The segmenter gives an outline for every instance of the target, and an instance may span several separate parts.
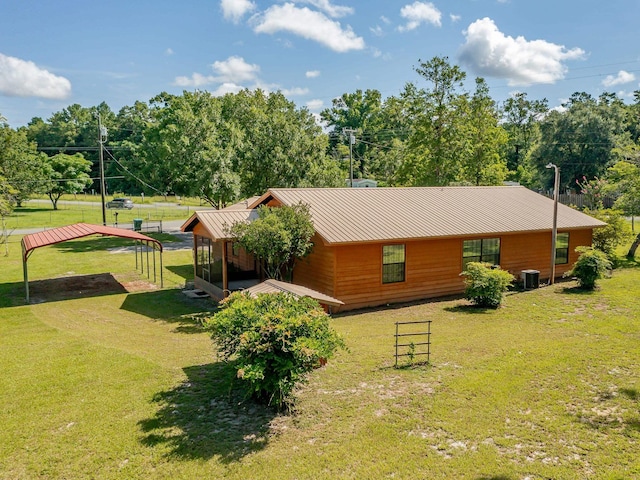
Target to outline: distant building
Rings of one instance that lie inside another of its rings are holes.
[[[353,179],[353,188],[370,188],[377,187],[377,181],[369,179]],[[346,184],[349,188],[351,186],[351,182],[350,179],[346,179]]]

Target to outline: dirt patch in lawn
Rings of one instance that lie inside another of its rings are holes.
[[[134,274],[126,275],[104,273],[88,275],[67,275],[62,277],[29,282],[31,303],[39,303],[70,299],[154,290],[159,289],[157,285]]]

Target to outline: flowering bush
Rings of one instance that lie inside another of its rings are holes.
[[[289,294],[261,294],[254,298],[247,294],[239,292],[231,295],[222,303],[222,309],[205,323],[225,360],[234,359],[237,369],[237,376],[249,386],[249,393],[257,400],[281,408],[292,404],[292,391],[296,384],[305,379],[305,374],[322,364],[345,344],[329,324],[329,317],[315,300],[305,297],[299,298]]]

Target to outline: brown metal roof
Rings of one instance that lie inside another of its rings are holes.
[[[239,210],[219,210],[197,211],[181,226],[181,231],[186,232],[193,231],[198,221],[202,223],[206,230],[211,234],[213,239],[227,239],[231,238],[227,232],[227,228],[238,222],[251,221],[257,218],[257,211],[245,209]]]
[[[29,255],[34,249],[92,235],[107,235],[144,241],[153,243],[154,247],[162,251],[162,244],[157,240],[137,232],[119,228],[82,223],[77,223],[72,225],[50,229],[40,232],[25,235],[22,239],[23,259],[25,262]]]
[[[403,240],[440,237],[465,236],[475,236],[533,231],[551,231],[553,223],[553,201],[524,187],[518,186],[501,186],[497,187],[417,187],[393,188],[271,189],[248,207],[255,208],[273,198],[286,205],[292,205],[302,202],[309,205],[315,229],[326,242],[331,244]],[[602,227],[605,223],[561,204],[558,207],[558,228],[565,230],[581,228]]]
[[[248,288],[244,291],[255,297],[259,294],[264,293],[280,293],[285,292],[290,293],[298,297],[309,297],[318,301],[319,303],[331,306],[340,306],[345,304],[342,301],[316,291],[309,288],[294,284],[284,282],[273,279],[269,279],[259,284]]]

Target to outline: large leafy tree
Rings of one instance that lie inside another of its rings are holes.
[[[98,113],[102,124],[111,135],[115,130],[115,115],[106,103],[102,102],[98,106],[90,107],[84,107],[78,104],[73,104],[54,114],[45,121],[38,117],[33,118],[26,128],[28,138],[37,143],[39,150],[45,152],[51,156],[61,152],[70,155],[78,153],[91,162],[91,169],[92,177],[97,179],[99,175],[99,161],[98,144],[99,134]],[[100,184],[96,179],[94,186],[95,190],[99,192]],[[109,168],[109,159],[107,156],[105,163],[107,171]]]
[[[502,127],[507,134],[508,140],[503,146],[501,155],[505,159],[509,173],[508,178],[519,182],[530,187],[534,187],[535,170],[529,161],[529,155],[533,146],[539,138],[539,124],[547,113],[549,109],[547,99],[537,100],[529,100],[526,93],[518,92],[506,100],[503,107]]]
[[[219,208],[234,200],[237,194],[237,177],[232,169],[232,158],[238,146],[239,133],[233,124],[225,121],[222,116],[222,108],[220,100],[209,93],[200,91],[186,92],[178,96],[164,93],[152,99],[151,119],[145,132],[140,151],[140,164],[139,169],[150,182],[166,192],[173,192],[180,195],[199,196],[214,206]]]
[[[500,155],[501,147],[508,141],[504,130],[499,124],[499,116],[496,104],[489,94],[489,89],[484,79],[477,78],[475,91],[468,102],[460,108],[460,113],[464,115],[466,109],[466,120],[461,127],[461,135],[465,139],[464,147],[460,152],[461,171],[459,181],[477,186],[482,185],[500,185],[504,180],[507,173],[507,167]]]
[[[249,223],[245,222],[236,223],[230,227],[230,233],[246,251],[252,254],[261,261],[266,273],[269,278],[280,279],[287,278],[291,273],[298,259],[303,258],[311,252],[313,245],[311,238],[315,232],[311,218],[308,205],[300,203],[292,206],[268,207],[263,206],[258,209],[258,218]]]
[[[435,57],[427,62],[421,62],[416,71],[430,86],[426,89],[420,89],[412,84],[407,85],[403,93],[404,99],[410,104],[409,113],[412,123],[412,132],[408,141],[408,150],[401,169],[400,175],[403,182],[410,185],[446,185],[457,180],[460,168],[459,155],[462,145],[462,140],[459,134],[462,118],[459,114],[460,103],[465,100],[462,86],[467,74],[457,66],[450,65],[447,57]]]
[[[87,160],[79,153],[72,155],[68,155],[63,153],[59,153],[51,157],[46,157],[46,166],[49,176],[49,180],[46,188],[46,192],[52,203],[54,210],[57,210],[57,202],[63,194],[70,194],[79,193],[91,184],[92,181],[89,175],[91,168],[91,162]]]
[[[380,136],[383,125],[383,104],[381,94],[378,90],[370,89],[363,91],[358,89],[353,93],[345,93],[332,101],[332,107],[324,110],[320,114],[323,121],[332,129],[330,139],[330,146],[333,156],[344,159],[349,153],[349,144],[351,137],[351,131],[357,141],[351,145],[351,153],[353,157],[355,168],[358,172],[358,177],[367,177],[372,172],[371,164],[374,160],[381,140]]]
[[[624,161],[620,161],[610,168],[607,177],[610,187],[617,196],[615,207],[620,210],[626,215],[634,217],[640,215],[640,168],[638,165],[629,163]],[[640,232],[633,242],[627,254],[630,257],[634,257],[637,250],[640,245]]]
[[[109,132],[108,142],[106,144],[106,173],[109,185],[109,190],[113,192],[125,192],[131,194],[143,192],[150,194],[164,193],[145,181],[143,173],[138,171],[139,167],[138,160],[143,150],[144,133],[151,121],[151,115],[149,106],[146,102],[136,101],[134,105],[122,107],[116,116],[113,127]]]
[[[42,192],[47,178],[47,172],[44,166],[44,154],[37,152],[36,144],[29,141],[24,130],[14,130],[0,120],[0,175],[3,179],[3,195],[6,201],[11,200],[5,205],[21,204],[33,194]]]
[[[261,194],[269,188],[274,187],[322,186],[337,186],[340,182],[340,176],[336,162],[327,156],[327,138],[311,113],[306,109],[297,109],[294,103],[286,99],[281,92],[266,93],[261,90],[244,90],[236,94],[229,94],[222,98],[224,120],[231,122],[240,133],[240,140],[236,148],[233,165],[240,178],[240,189],[243,196]]]
[[[543,167],[550,162],[560,167],[562,174],[561,178],[562,188],[578,188],[576,181],[580,181],[585,177],[589,180],[603,175],[614,160],[614,149],[620,140],[624,130],[625,111],[622,103],[615,95],[603,94],[598,100],[586,93],[576,93],[563,105],[564,111],[552,110],[540,124],[541,134],[532,154],[532,160],[537,167],[546,187],[551,187],[553,183],[552,173]]]

